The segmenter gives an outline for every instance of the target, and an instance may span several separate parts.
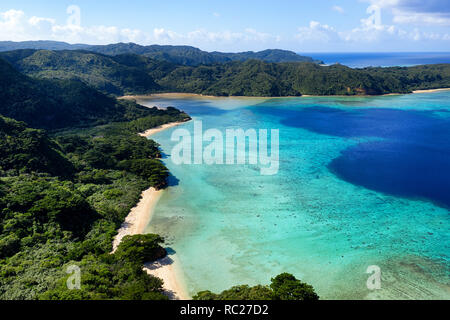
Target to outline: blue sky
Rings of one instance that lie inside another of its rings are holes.
[[[141,44],[175,44],[192,45],[205,50],[233,51],[260,50],[268,48],[279,48],[293,50],[297,52],[415,51],[450,51],[450,0],[344,0],[326,1],[280,0],[276,1],[258,0],[229,0],[225,1],[209,0],[172,0],[168,1],[138,0],[73,0],[69,1],[61,0],[2,0],[0,4],[0,40],[22,41],[27,40],[56,40],[74,43],[104,44],[119,42],[135,42]]]

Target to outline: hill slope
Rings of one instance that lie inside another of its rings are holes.
[[[315,63],[299,62],[270,63],[259,60],[236,61],[211,65],[189,66],[176,64],[166,61],[161,61],[137,54],[124,54],[112,56],[83,51],[46,51],[20,50],[11,52],[0,53],[0,57],[8,59],[14,66],[28,75],[39,78],[76,79],[110,94],[136,94],[160,92],[182,92],[224,96],[270,96],[329,95],[375,95],[391,93],[407,93],[417,89],[424,89],[450,87],[450,64],[432,65],[409,67],[376,68],[354,69],[342,65],[322,66]]]
[[[44,131],[25,127],[25,123],[0,116],[0,166],[1,176],[5,172],[18,174],[19,173],[42,172],[60,176],[69,176],[73,171],[73,165],[62,155],[62,151],[57,144],[50,140]]]
[[[192,67],[185,66],[177,68],[157,81],[164,88],[169,88],[173,91],[222,96],[288,96],[311,95],[375,95],[391,93],[408,93],[416,89],[424,89],[450,87],[450,64],[422,66],[403,68],[379,68],[353,69],[340,65],[335,65],[327,67],[311,63],[267,63],[255,60],[250,60],[243,62],[234,62],[220,65]]]
[[[184,65],[195,66],[203,64],[208,64],[223,63],[233,61],[243,61],[251,59],[255,59],[270,62],[315,62],[312,58],[299,55],[294,52],[285,50],[271,49],[259,52],[224,53],[218,52],[207,52],[191,46],[182,46],[156,45],[144,46],[133,43],[121,43],[106,45],[89,45],[81,44],[71,45],[63,42],[47,41],[38,41],[16,42],[5,41],[0,43],[0,51],[9,51],[21,49],[62,50],[87,50],[107,55],[132,54],[144,55],[151,58]]]
[[[0,41],[0,51],[8,51],[24,49],[50,50],[73,50],[86,49],[90,45],[78,44],[71,44],[63,42],[55,41],[25,41],[21,42],[5,41]]]
[[[160,88],[149,74],[135,67],[123,65],[117,62],[111,57],[84,51],[73,51],[19,50],[10,52],[1,53],[0,56],[12,63],[18,70],[30,76],[45,79],[75,79],[80,80],[102,92],[118,95],[122,95],[130,93],[150,93],[159,90]]]
[[[150,113],[147,108],[128,102],[118,101],[101,93],[79,81],[73,80],[39,80],[30,78],[18,72],[7,62],[0,58],[0,114],[17,120],[24,121],[33,127],[38,128],[54,129],[72,126],[80,126],[100,124],[115,121],[124,121],[146,116]]]

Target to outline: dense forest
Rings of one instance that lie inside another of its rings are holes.
[[[88,126],[104,124],[114,121],[125,121],[150,115],[149,110],[134,103],[120,101],[101,93],[79,80],[69,80],[41,79],[31,78],[20,73],[4,60],[0,59],[0,114],[17,120],[24,121],[32,127],[50,129],[62,128],[72,126]]]
[[[251,287],[247,285],[243,285],[235,286],[218,294],[213,293],[210,291],[203,291],[196,294],[193,299],[196,300],[263,300],[291,300],[312,301],[319,300],[319,297],[312,286],[307,284],[296,278],[292,275],[287,273],[283,273],[272,279],[270,285],[259,285]]]
[[[139,199],[142,191],[150,187],[165,188],[169,172],[159,159],[161,155],[158,146],[154,141],[141,137],[136,133],[168,122],[189,120],[189,116],[172,107],[164,110],[143,107],[133,103],[117,101],[78,81],[35,80],[21,74],[4,61],[0,61],[0,293],[0,299],[168,299],[162,292],[162,280],[146,275],[142,268],[143,261],[154,261],[166,253],[161,246],[163,239],[156,235],[139,236],[126,238],[115,253],[111,255],[113,238],[126,215]],[[83,271],[83,284],[81,290],[68,290],[66,268],[70,265],[78,265]]]
[[[82,129],[70,128],[49,134],[41,129],[29,128],[25,123],[0,116],[0,299],[167,299],[162,293],[162,281],[146,274],[142,269],[143,262],[156,260],[166,253],[161,247],[164,240],[155,235],[150,235],[125,239],[114,254],[110,254],[114,235],[126,216],[139,199],[142,191],[150,187],[165,188],[168,171],[160,160],[160,153],[157,143],[135,134],[141,130],[172,121],[182,121],[189,119],[187,115],[173,108],[164,111],[150,108],[148,116],[129,121]],[[67,275],[65,271],[68,265],[76,265],[83,269],[83,281],[82,290],[68,290],[66,286]]]
[[[23,73],[35,78],[44,79],[77,80],[95,88],[103,92],[118,95],[123,95],[129,93],[141,93],[152,92],[162,89],[159,85],[155,83],[152,77],[146,72],[138,68],[120,64],[110,57],[83,51],[46,51],[22,50],[24,51],[2,53],[1,55]]]
[[[194,93],[219,96],[265,96],[270,97],[312,95],[376,95],[392,93],[409,93],[414,90],[423,89],[445,88],[450,87],[450,64],[429,65],[410,67],[372,68],[354,69],[342,65],[322,66],[316,63],[306,62],[291,62],[273,63],[254,59],[193,66],[172,63],[168,60],[153,59],[147,56],[130,53],[125,53],[113,56],[84,51],[75,51],[18,50],[0,53],[0,57],[6,59],[18,70],[34,78],[69,80],[82,82],[107,94],[119,95],[164,92],[173,92]]]
[[[1,148],[0,209],[0,299],[142,299],[146,298],[163,299],[161,280],[146,276],[139,260],[134,256],[129,257],[119,249],[114,255],[110,255],[113,237],[129,211],[137,202],[142,191],[151,186],[162,188],[166,185],[167,170],[159,160],[159,150],[154,142],[138,136],[126,123],[110,125],[91,133],[83,131],[82,135],[61,133],[51,138],[42,130],[27,128],[24,123],[1,117],[0,122]],[[65,285],[65,266],[75,264],[83,268],[83,290],[68,291]],[[137,246],[143,241],[133,238]]]
[[[68,43],[52,41],[28,41],[22,42],[0,41],[0,51],[10,51],[22,49],[53,50],[84,50],[113,56],[123,54],[136,54],[144,56],[160,61],[167,61],[175,64],[195,66],[205,64],[224,63],[232,61],[244,61],[250,59],[256,59],[268,62],[315,62],[319,63],[322,61],[314,61],[311,57],[302,56],[291,51],[275,49],[270,49],[258,52],[251,51],[236,53],[210,52],[203,51],[195,47],[187,46],[156,45],[144,46],[133,43],[121,43],[105,45],[68,44]]]

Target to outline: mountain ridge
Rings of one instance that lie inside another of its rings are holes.
[[[71,44],[63,42],[40,40],[41,41],[28,41],[22,42],[0,41],[0,52],[24,49],[47,50],[86,50],[108,55],[115,55],[132,53],[142,55],[159,60],[165,60],[173,63],[192,66],[207,64],[224,63],[234,61],[245,61],[251,59],[261,60],[267,62],[310,62],[321,63],[321,62],[305,56],[300,55],[292,51],[279,49],[268,49],[256,52],[252,51],[240,52],[235,53],[214,51],[212,52],[204,51],[196,47],[184,45],[151,45],[145,46],[134,43],[119,43],[104,45]]]
[[[409,93],[414,90],[442,88],[450,88],[450,64],[442,64],[407,67],[373,68],[353,69],[339,64],[328,66],[307,62],[292,62],[272,63],[254,59],[195,66],[190,66],[157,59],[142,55],[130,53],[112,56],[85,50],[60,50],[54,51],[26,49],[0,53],[0,56],[7,60],[19,71],[32,78],[50,81],[54,79],[69,81],[74,80],[79,81],[100,91],[105,94],[118,96],[125,95],[171,92],[194,93],[218,96],[264,96],[268,97],[285,96],[318,95],[376,95],[392,93]],[[271,54],[263,51],[262,55]]]

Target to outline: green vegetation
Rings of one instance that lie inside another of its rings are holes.
[[[158,159],[160,155],[157,143],[137,135],[136,128],[147,123],[156,125],[170,121],[186,119],[186,115],[172,108],[168,111],[152,110],[160,116],[142,118],[131,122],[116,123],[84,130],[72,129],[49,136],[45,131],[27,128],[24,123],[0,117],[1,154],[0,201],[0,299],[166,299],[162,292],[162,282],[142,272],[142,261],[151,261],[166,254],[160,246],[163,240],[159,236],[151,235],[126,238],[115,254],[111,255],[113,237],[126,216],[139,199],[141,192],[151,186],[161,188],[166,185],[167,169]],[[82,270],[82,290],[69,291],[65,285],[68,276],[64,271],[67,265],[79,265]]]
[[[164,46],[157,45],[143,46],[132,43],[121,43],[106,45],[92,45],[78,44],[72,45],[64,42],[46,41],[32,41],[18,42],[4,41],[0,43],[0,52],[24,49],[49,50],[86,50],[103,54],[111,55],[130,54],[137,54],[161,61],[165,61],[177,64],[194,66],[204,64],[223,63],[233,61],[244,61],[250,59],[256,59],[271,62],[313,62],[312,58],[299,55],[292,51],[280,50],[267,50],[259,52],[226,53],[216,52],[206,52],[194,47],[186,46],[172,46],[168,45]]]
[[[177,92],[189,92],[220,96],[289,96],[312,95],[375,95],[391,93],[408,93],[413,90],[446,87],[450,87],[450,64],[422,66],[403,68],[378,68],[352,69],[341,65],[325,66],[309,63],[269,63],[253,60],[243,62],[236,62],[220,65],[194,67],[179,67],[161,79],[156,80],[164,88],[169,88]]]
[[[94,53],[82,51],[50,51],[42,50],[38,51],[30,50],[4,53],[3,57],[13,64],[20,71],[30,76],[42,79],[79,80],[105,93],[111,93],[117,95],[122,95],[130,93],[150,93],[161,89],[149,74],[137,68],[124,65],[117,63],[110,57]]]
[[[168,299],[162,292],[162,280],[146,275],[142,268],[143,262],[157,259],[167,254],[161,246],[163,239],[155,235],[127,237],[115,253],[111,255],[113,239],[125,217],[138,201],[143,190],[150,187],[165,188],[168,171],[159,159],[161,155],[156,143],[138,135],[140,131],[170,122],[188,120],[190,116],[173,108],[161,110],[139,106],[133,102],[121,101],[106,96],[80,82],[72,81],[35,80],[22,75],[5,62],[0,60],[0,202],[0,299]],[[81,268],[82,290],[68,290],[66,268],[74,264]]]
[[[283,273],[271,280],[270,286],[264,286],[260,285],[252,287],[246,285],[236,286],[219,294],[215,294],[209,291],[203,291],[198,293],[194,298],[194,300],[270,300],[296,300],[311,301],[318,300],[319,296],[315,292],[313,287],[297,279],[292,275],[287,273]]]
[[[160,236],[152,234],[148,234],[146,235],[128,236],[124,237],[116,252],[115,251],[115,256],[118,260],[125,261],[136,262],[142,266],[144,263],[149,262],[155,261],[165,257],[167,253],[160,245],[165,241]]]
[[[194,66],[176,64],[128,52],[137,52],[142,54],[140,50],[125,50],[129,45],[111,53],[124,53],[116,56],[110,56],[84,51],[42,51],[26,50],[0,53],[0,56],[8,60],[19,70],[31,76],[39,78],[75,79],[80,80],[108,94],[170,92],[181,92],[220,96],[265,96],[269,97],[311,95],[376,95],[392,93],[409,93],[413,90],[450,87],[450,64],[430,65],[411,67],[374,68],[354,69],[342,65],[324,66],[308,62],[294,62],[272,63],[259,60],[248,60],[254,54],[244,55],[236,61]],[[275,53],[273,51],[260,53],[262,57]],[[79,88],[73,95],[83,93]],[[71,88],[76,86],[72,83],[65,86]]]
[[[50,138],[44,131],[26,128],[24,123],[0,117],[1,154],[0,201],[0,299],[166,299],[161,292],[162,284],[160,280],[147,276],[142,270],[142,261],[151,261],[164,255],[165,251],[160,246],[163,240],[159,236],[151,235],[126,238],[115,254],[111,255],[113,237],[129,211],[137,202],[142,191],[151,186],[161,188],[166,185],[167,169],[158,159],[160,155],[157,143],[137,135],[135,129],[142,123],[158,124],[165,119],[181,120],[188,116],[172,109],[166,114],[152,120],[145,118],[131,122],[117,123],[80,131],[58,132],[56,136]],[[73,264],[80,266],[82,270],[82,290],[69,291],[65,285],[68,276],[64,272],[66,266]],[[37,149],[27,149],[25,143]],[[166,113],[159,109],[157,113]]]
[[[87,50],[109,55],[129,54],[129,53],[141,55],[160,61],[165,61],[181,65],[194,66],[221,63],[225,63],[233,61],[245,61],[251,59],[255,59],[268,62],[315,62],[312,58],[299,55],[294,52],[285,50],[266,50],[258,52],[223,53],[221,52],[206,52],[194,47],[188,46],[173,46],[167,45],[163,46],[159,45],[142,46],[132,43],[127,44],[124,43],[114,44],[102,46],[92,46],[85,48]]]
[[[0,176],[11,175],[17,175],[25,173],[40,172],[58,176],[70,176],[74,171],[73,164],[63,156],[60,146],[48,138],[47,134],[42,130],[27,128],[25,123],[6,118],[0,116],[0,149],[1,153],[0,162]]]
[[[81,290],[68,290],[66,282],[69,277],[68,275],[58,280],[57,284],[51,289],[39,295],[39,299],[48,300],[105,300],[110,299],[133,300],[165,300],[169,299],[162,293],[162,287],[163,283],[160,279],[150,276],[143,271],[142,266],[144,262],[151,262],[165,255],[165,251],[160,245],[163,240],[157,235],[147,234],[149,235],[130,236],[126,237],[114,254],[105,253],[100,255],[94,255],[90,254],[84,255],[81,261],[65,263],[68,265],[76,265],[80,267],[81,273]]]
[[[105,95],[77,80],[40,80],[27,77],[15,70],[9,63],[0,58],[0,114],[7,117],[22,121],[35,128],[56,129],[71,127],[78,127],[98,125],[113,122],[132,120],[148,116],[155,115],[155,111],[128,101],[120,101]]]

